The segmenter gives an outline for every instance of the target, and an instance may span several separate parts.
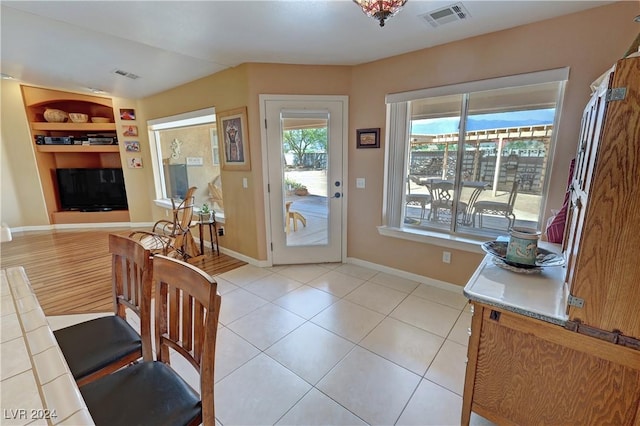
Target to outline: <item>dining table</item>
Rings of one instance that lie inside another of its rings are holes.
[[[2,413],[0,425],[24,425],[28,424],[47,425],[94,425],[93,420],[35,294],[23,267],[11,267],[0,271],[1,306],[0,312],[2,325],[1,342],[1,352],[2,358],[0,384],[2,390],[0,402]]]
[[[462,181],[462,187],[472,189],[471,193],[468,200],[458,200],[464,202],[464,211],[459,212],[462,218],[459,223],[466,226],[474,226],[473,217],[473,206],[482,192],[491,186],[488,182],[478,181]],[[427,187],[433,199],[432,186],[438,184],[447,183],[451,183],[451,189],[453,190],[455,186],[455,181],[450,179],[428,178],[420,178],[418,181],[419,184]],[[433,213],[431,216],[432,220],[434,219]]]

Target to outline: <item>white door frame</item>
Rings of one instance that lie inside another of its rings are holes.
[[[347,258],[347,216],[348,194],[348,152],[349,140],[348,136],[349,132],[348,117],[348,96],[334,95],[281,95],[259,94],[262,159],[264,205],[265,207],[265,222],[267,257],[267,262],[268,266],[273,266],[273,254],[271,248],[272,235],[271,230],[271,217],[269,193],[269,177],[267,147],[266,110],[265,106],[266,101],[307,101],[311,102],[318,101],[338,101],[343,103],[343,113],[342,120],[343,124],[342,169],[342,203],[341,220],[342,224],[341,247],[341,252],[342,262],[345,263]]]

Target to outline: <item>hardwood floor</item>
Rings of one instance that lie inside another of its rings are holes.
[[[1,268],[16,266],[24,267],[46,316],[82,313],[107,312],[112,311],[111,278],[111,257],[108,251],[108,233],[127,235],[133,230],[129,228],[124,229],[110,228],[97,230],[72,230],[34,231],[13,234],[13,241],[1,243],[0,262]],[[247,263],[223,254],[215,255],[205,248],[207,255],[193,264],[213,276],[241,266]]]

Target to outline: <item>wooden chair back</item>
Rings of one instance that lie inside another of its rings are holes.
[[[125,320],[127,308],[139,317],[140,327],[140,333],[142,340],[143,356],[146,360],[151,355],[150,306],[152,287],[152,260],[150,251],[136,241],[125,236],[114,234],[109,234],[109,250],[112,255],[112,288],[114,313]]]
[[[153,250],[154,254],[168,254],[173,253],[178,255],[185,259],[195,257],[200,254],[197,246],[191,233],[191,229],[194,210],[195,196],[196,187],[190,187],[187,191],[184,198],[177,206],[172,198],[172,220],[158,220],[154,225],[150,234],[143,232],[135,232],[130,235],[142,242],[145,246]],[[168,241],[161,237],[170,237]]]
[[[173,236],[177,236],[181,233],[187,232],[192,221],[195,198],[194,194],[198,187],[190,187],[187,192],[184,198],[177,207],[172,199],[173,209],[173,221],[174,225],[173,230]]]
[[[154,256],[153,271],[155,299],[155,344],[158,361],[170,364],[170,348],[182,356],[200,373],[200,392],[202,404],[202,423],[206,425],[215,423],[214,401],[214,371],[216,339],[221,298],[217,291],[217,284],[214,279],[199,269],[184,262],[161,255]]]

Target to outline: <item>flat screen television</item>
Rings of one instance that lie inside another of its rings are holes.
[[[128,209],[123,173],[122,168],[60,168],[56,170],[60,203],[63,210],[95,211],[124,210]]]

